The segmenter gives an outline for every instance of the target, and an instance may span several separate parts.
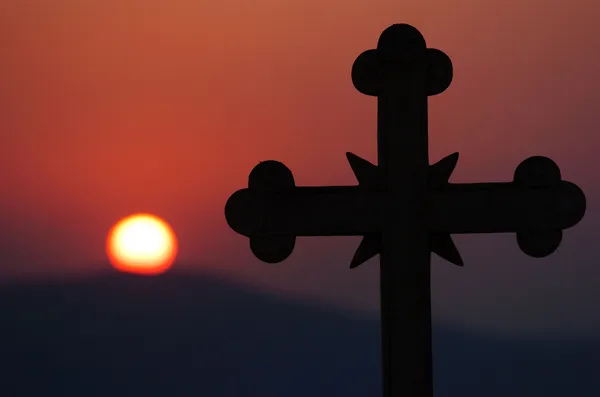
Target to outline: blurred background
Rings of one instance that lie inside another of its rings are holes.
[[[597,238],[600,226],[597,162],[600,49],[599,6],[590,0],[421,1],[353,0],[342,3],[330,0],[276,1],[103,0],[67,1],[4,0],[0,6],[0,370],[0,392],[3,396],[80,395],[145,396],[330,395],[366,396],[380,394],[378,258],[352,271],[347,268],[360,238],[300,238],[290,259],[278,265],[264,265],[252,255],[247,240],[228,229],[222,209],[231,192],[246,186],[248,173],[259,161],[276,158],[292,169],[298,185],[356,184],[344,154],[348,150],[376,163],[376,100],[356,92],[349,77],[353,61],[362,51],[375,47],[380,33],[392,23],[409,23],[421,30],[429,46],[444,50],[454,62],[454,81],[446,92],[430,99],[430,162],[457,151],[461,157],[451,182],[509,181],[521,160],[533,155],[549,156],[560,165],[563,177],[581,186],[589,201],[584,221],[565,232],[561,248],[547,259],[530,259],[519,250],[513,235],[456,236],[455,240],[467,265],[460,269],[433,256],[432,277],[437,395],[591,395],[600,392],[600,320],[595,303],[600,300]],[[154,213],[168,221],[179,238],[179,256],[171,271],[154,279],[117,274],[106,261],[105,242],[108,229],[121,217],[140,211]]]

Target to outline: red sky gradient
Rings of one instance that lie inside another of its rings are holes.
[[[438,319],[501,331],[541,330],[586,333],[600,331],[600,322],[588,310],[596,310],[589,299],[600,299],[600,272],[595,267],[599,257],[594,245],[600,226],[597,165],[600,91],[600,7],[590,0],[432,1],[318,0],[296,1],[261,0],[255,1],[127,0],[47,1],[4,0],[0,6],[0,236],[0,277],[5,279],[103,271],[105,234],[116,220],[133,212],[152,212],[166,219],[180,237],[180,269],[215,272],[300,295],[359,309],[377,310],[377,268],[375,260],[354,271],[347,270],[358,238],[300,239],[292,258],[276,267],[262,264],[252,256],[246,240],[228,229],[222,212],[227,197],[246,183],[248,173],[259,160],[279,159],[291,168],[299,185],[355,184],[344,154],[348,150],[376,162],[375,99],[358,94],[350,79],[351,64],[361,52],[375,46],[380,32],[392,23],[407,22],[421,30],[430,46],[443,50],[452,58],[456,76],[448,91],[430,100],[430,157],[432,162],[457,150],[462,155],[452,181],[509,180],[518,163],[531,155],[549,155],[560,165],[564,177],[582,186],[588,198],[588,214],[582,223],[567,233],[559,252],[545,260],[533,260],[520,253],[512,236],[463,236],[457,239],[467,265],[461,270],[434,258],[434,314]]]

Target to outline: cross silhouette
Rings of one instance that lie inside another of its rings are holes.
[[[463,262],[450,234],[465,233],[516,233],[517,243],[523,252],[534,257],[543,257],[552,253],[562,241],[562,230],[574,226],[583,218],[586,206],[585,195],[575,184],[562,180],[560,170],[552,160],[538,156],[528,158],[517,167],[512,183],[490,183],[454,184],[448,182],[458,160],[457,152],[430,166],[428,156],[428,97],[444,92],[452,80],[452,63],[445,53],[427,47],[424,38],[418,30],[408,24],[394,24],[382,32],[376,49],[364,51],[356,60],[352,69],[352,80],[357,91],[378,99],[378,166],[350,153],[346,154],[359,186],[297,187],[290,169],[278,161],[262,161],[249,173],[248,188],[236,191],[225,204],[225,217],[233,230],[249,238],[252,252],[265,263],[282,262],[293,252],[296,236],[364,236],[349,266],[353,268],[380,254],[380,272],[383,396],[433,397],[431,326],[430,257],[432,252],[461,267]]]

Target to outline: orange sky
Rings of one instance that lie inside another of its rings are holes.
[[[580,277],[593,266],[592,235],[600,226],[595,205],[598,201],[596,161],[600,78],[595,76],[600,67],[600,7],[590,0],[556,1],[391,1],[357,0],[342,2],[327,0],[289,1],[93,0],[79,2],[4,0],[0,8],[0,186],[1,258],[0,277],[70,272],[94,273],[104,258],[104,238],[112,222],[132,212],[153,212],[167,219],[179,235],[181,267],[222,272],[253,282],[361,308],[376,309],[376,262],[354,272],[345,271],[358,239],[301,240],[289,261],[273,269],[257,262],[244,239],[227,229],[223,215],[223,203],[234,190],[244,187],[249,170],[260,160],[279,159],[291,168],[298,184],[354,184],[344,153],[350,151],[375,161],[375,100],[357,93],[350,79],[351,63],[363,50],[374,47],[381,31],[391,23],[409,22],[421,30],[430,46],[440,48],[452,58],[456,76],[449,90],[430,101],[430,155],[432,162],[456,150],[462,154],[453,181],[509,180],[518,162],[532,155],[549,155],[560,165],[565,177],[581,185],[588,197],[588,213],[575,240],[566,235],[563,251],[539,265],[520,254],[510,236],[463,237],[458,240],[468,267],[458,270],[434,259],[435,304],[440,317],[480,325],[500,324],[513,314],[532,327],[544,322],[544,295],[579,305],[600,285],[599,277]],[[475,300],[493,305],[501,294],[520,308],[499,306],[494,318],[481,319]],[[539,294],[519,303],[534,281]],[[589,258],[578,265],[564,263],[572,257]]]

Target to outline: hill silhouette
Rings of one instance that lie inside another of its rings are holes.
[[[284,299],[209,276],[169,273],[159,277],[140,277],[123,274],[111,274],[100,277],[60,282],[16,284],[0,286],[0,371],[0,395],[4,397],[80,396],[209,397],[250,396],[273,397],[327,396],[362,397],[380,395],[379,321],[329,308]],[[565,396],[600,395],[600,341],[578,341],[544,342],[500,340],[475,335],[437,324],[434,328],[435,376],[436,396],[486,397],[515,396]]]

